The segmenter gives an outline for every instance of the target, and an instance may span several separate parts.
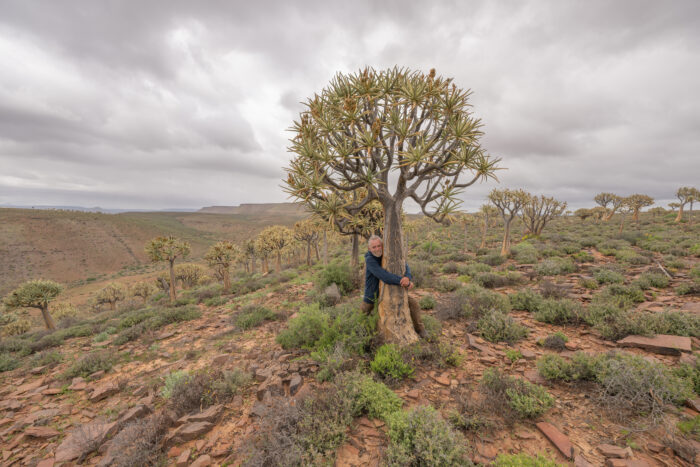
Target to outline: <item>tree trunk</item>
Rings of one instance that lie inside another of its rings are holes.
[[[51,330],[55,330],[56,328],[55,322],[49,313],[48,308],[48,304],[45,305],[45,306],[41,308],[42,315],[46,325],[47,329]]]
[[[682,219],[683,209],[684,205],[682,203],[679,207],[679,210],[677,216],[675,220],[676,223],[680,222]]]
[[[282,268],[281,261],[281,251],[279,250],[277,251],[276,266],[277,272],[280,273]]]
[[[116,309],[116,301],[111,301],[109,302],[110,306],[110,309],[113,311],[117,310]]]
[[[358,265],[359,247],[359,234],[352,234],[352,250],[350,264],[351,270],[355,275],[359,269]]]
[[[623,231],[624,221],[625,220],[623,216],[622,218],[619,229],[618,235],[621,235]]]
[[[484,223],[482,227],[482,234],[481,243],[479,248],[481,249],[485,248],[486,244],[487,224],[487,220],[484,220]]]
[[[318,241],[318,237],[313,243],[316,260],[318,262],[320,259]]]
[[[328,265],[328,247],[327,236],[327,232],[325,229],[323,232],[323,259],[324,265]]]
[[[306,257],[306,262],[307,266],[310,266],[311,264],[311,246],[310,242],[307,242]]]
[[[255,257],[251,257],[251,274],[255,274],[256,272],[256,259]]]
[[[510,253],[510,233],[511,221],[504,221],[504,235],[502,245],[501,256],[508,256]]]
[[[633,215],[633,221],[636,223],[640,222],[639,221],[639,209],[635,209]]]
[[[231,287],[229,270],[228,266],[223,269],[223,273],[224,293],[226,294],[230,294],[231,292]]]
[[[378,327],[380,335],[385,342],[406,345],[418,340],[418,336],[414,329],[409,311],[407,289],[397,285],[387,285],[380,281],[379,295],[378,299],[379,305],[378,310],[379,316]],[[384,225],[384,246],[382,262],[383,268],[395,274],[403,276],[405,272],[405,258],[402,247],[401,208],[400,203],[392,203],[384,205],[385,220]]]
[[[267,274],[269,271],[268,264],[268,260],[266,257],[261,260],[262,262],[262,272],[263,274]]]
[[[170,302],[172,303],[176,300],[175,281],[174,264],[174,260],[169,261],[169,274],[170,282],[169,286],[170,298]]]

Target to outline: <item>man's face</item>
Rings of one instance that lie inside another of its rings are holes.
[[[383,244],[381,240],[379,239],[375,239],[369,243],[369,251],[376,257],[381,257],[383,254]]]

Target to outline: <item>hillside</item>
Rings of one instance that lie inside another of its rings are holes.
[[[201,208],[199,212],[203,213],[226,214],[267,215],[273,215],[294,216],[299,215],[304,216],[306,212],[305,208],[298,204],[294,203],[273,203],[247,204],[245,203],[238,206],[213,206]]]
[[[107,214],[73,211],[16,209],[0,209],[0,296],[23,281],[40,277],[56,280],[66,284],[110,274],[126,269],[134,269],[148,264],[143,245],[150,239],[159,235],[173,235],[191,242],[193,259],[200,258],[210,245],[219,240],[227,239],[238,242],[251,237],[268,225],[275,224],[291,225],[305,215],[297,209],[276,208],[272,205],[264,205],[260,211],[253,205],[246,205],[242,212],[233,214],[162,212]]]

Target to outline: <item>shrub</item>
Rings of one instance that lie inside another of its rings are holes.
[[[17,318],[11,321],[2,328],[2,336],[16,336],[21,335],[27,333],[31,329],[32,325],[31,320],[24,318]]]
[[[620,284],[624,282],[624,276],[617,272],[610,269],[601,268],[594,270],[593,275],[594,279],[600,284]]]
[[[508,455],[504,454],[499,454],[494,463],[494,467],[563,467],[564,464],[560,464],[548,457],[542,454],[538,454],[536,457],[530,456],[524,453],[517,454],[512,454]]]
[[[95,352],[87,353],[81,357],[74,363],[63,373],[63,377],[67,379],[73,378],[79,376],[86,377],[98,371],[109,371],[114,363],[112,355],[105,351],[97,351]]]
[[[578,263],[590,263],[594,262],[594,258],[593,255],[586,251],[579,251],[573,255],[573,259]]]
[[[542,296],[532,289],[528,288],[524,288],[514,293],[509,295],[510,302],[513,308],[517,310],[525,310],[531,312],[535,312],[543,302]]]
[[[461,285],[460,281],[454,279],[441,277],[441,278],[437,280],[435,287],[438,291],[443,292],[451,292],[459,288]]]
[[[548,336],[541,341],[541,345],[547,348],[555,350],[565,350],[565,345],[568,341],[568,337],[559,331],[555,333]]]
[[[547,280],[542,280],[539,286],[539,291],[541,295],[545,298],[564,298],[568,296],[569,288],[565,285],[559,285],[551,282]]]
[[[597,289],[599,284],[598,283],[596,279],[592,278],[581,278],[579,281],[580,286],[586,289],[592,290]]]
[[[480,273],[487,272],[491,271],[491,267],[485,264],[481,263],[473,263],[460,268],[460,274],[464,274],[473,277]]]
[[[476,276],[475,281],[477,283],[484,287],[488,288],[503,287],[511,285],[518,284],[522,281],[522,276],[516,272],[499,273],[487,272],[485,273],[481,273]]]
[[[422,288],[423,287],[429,287],[431,284],[433,275],[430,264],[426,262],[422,261],[413,261],[410,265],[410,270],[413,277],[413,281],[416,287]]]
[[[492,368],[484,372],[481,382],[481,387],[486,397],[487,403],[499,410],[504,407],[508,407],[511,411],[506,414],[507,418],[536,418],[548,410],[554,403],[553,397],[541,386],[532,384],[521,379],[502,374],[498,369]]]
[[[463,358],[457,347],[448,343],[419,341],[402,349],[403,354],[405,361],[415,362],[416,360],[426,362],[430,362],[439,367],[450,366],[457,366],[462,362]]]
[[[582,311],[581,305],[575,301],[567,299],[558,300],[552,299],[545,299],[540,305],[534,315],[535,319],[539,321],[551,324],[565,324],[578,322]]]
[[[495,252],[486,255],[477,257],[477,261],[486,264],[490,266],[497,266],[503,264],[506,260],[506,258],[501,256],[500,253]]]
[[[246,330],[260,325],[265,321],[277,319],[277,314],[268,308],[258,305],[251,305],[253,304],[244,306],[238,313],[236,313],[233,318],[233,323],[240,329]]]
[[[370,418],[378,418],[386,421],[389,415],[401,409],[404,401],[392,391],[383,383],[374,381],[371,376],[355,372],[351,372],[339,376],[336,381],[336,385],[347,388],[353,400],[352,411],[353,416],[367,415]]]
[[[607,356],[602,365],[597,375],[597,380],[601,386],[599,397],[602,404],[614,414],[622,416],[646,414],[653,420],[658,420],[664,410],[664,406],[671,403],[680,404],[692,395],[692,390],[689,381],[674,375],[664,364],[650,362],[639,356],[621,353]]]
[[[412,367],[403,361],[402,355],[398,347],[394,344],[383,344],[378,350],[374,358],[370,364],[370,368],[376,373],[385,378],[389,378],[399,380],[412,375],[414,371]]]
[[[159,442],[167,432],[168,423],[162,414],[153,414],[143,419],[130,422],[110,441],[108,453],[115,459],[111,465],[115,467],[129,467],[137,465],[146,466],[164,464],[164,453],[159,447]]]
[[[322,290],[334,283],[338,286],[341,294],[345,295],[358,287],[358,279],[354,277],[350,267],[347,263],[331,263],[325,267],[318,273],[316,282],[319,288]]]
[[[458,267],[456,263],[452,262],[447,262],[442,268],[442,272],[448,274],[454,274],[458,272]]]
[[[391,466],[426,466],[430,465],[449,466],[473,466],[467,455],[464,446],[465,442],[459,434],[455,433],[432,407],[422,406],[409,411],[398,411],[389,416],[387,422],[389,429],[388,435],[390,442],[387,452],[387,464]]]
[[[0,353],[0,372],[10,371],[15,369],[20,366],[20,360],[8,353],[4,353]]]
[[[160,392],[161,396],[165,399],[171,398],[174,388],[184,380],[188,375],[187,371],[183,370],[173,372],[169,373],[164,379],[164,383],[163,387]]]
[[[537,263],[538,259],[538,253],[536,248],[531,244],[527,242],[523,242],[512,247],[512,253],[516,262],[520,264],[533,264]]]
[[[422,297],[419,301],[419,305],[422,310],[427,310],[435,308],[436,302],[432,295],[427,295]]]
[[[632,285],[628,286],[617,284],[611,284],[602,291],[602,294],[618,300],[628,300],[635,303],[641,303],[646,299],[642,290],[637,287]]]
[[[522,355],[520,351],[516,349],[507,349],[505,352],[506,358],[507,358],[513,363],[514,363],[521,358],[522,358]]]
[[[46,366],[52,367],[62,362],[63,360],[63,356],[60,352],[56,351],[43,351],[34,355],[31,362],[33,367]]]
[[[696,439],[700,438],[700,414],[691,419],[678,422],[676,426],[681,433],[685,435],[694,437]]]
[[[442,326],[441,322],[432,316],[427,314],[422,314],[421,318],[425,331],[427,340],[432,342],[438,340],[442,330]]]
[[[682,283],[678,285],[675,289],[676,294],[680,296],[687,295],[696,295],[700,294],[700,282],[696,281],[695,283]]]
[[[483,338],[491,342],[507,342],[511,344],[525,337],[528,333],[528,329],[514,320],[512,317],[507,314],[495,311],[486,314],[478,321],[477,326]]]
[[[315,343],[329,326],[330,317],[328,313],[321,310],[318,302],[299,309],[297,317],[290,320],[287,329],[283,330],[277,337],[277,341],[284,349],[301,348],[312,348]]]
[[[576,266],[571,260],[563,258],[551,258],[543,261],[535,266],[534,270],[536,274],[545,276],[552,275],[557,275],[569,273],[576,271]]]

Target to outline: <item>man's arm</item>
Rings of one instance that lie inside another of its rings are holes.
[[[405,269],[406,269],[405,276],[409,278],[412,282],[413,278],[412,275],[410,271],[409,265],[406,262]]]
[[[372,257],[366,261],[366,266],[368,271],[374,276],[378,279],[386,284],[395,285],[400,285],[401,277],[388,271],[381,267],[376,258]]]

